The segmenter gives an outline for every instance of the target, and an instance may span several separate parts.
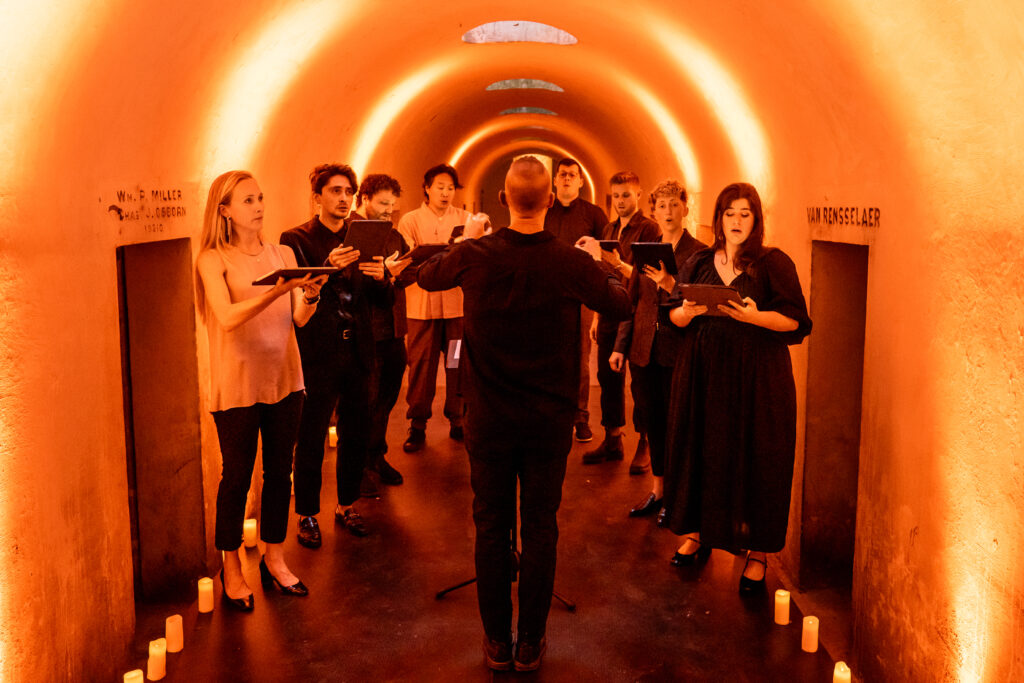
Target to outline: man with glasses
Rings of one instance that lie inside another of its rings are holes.
[[[545,216],[544,230],[553,233],[559,240],[573,246],[581,237],[589,236],[599,240],[608,220],[602,209],[579,196],[584,182],[580,165],[575,159],[566,157],[557,162],[554,172],[554,187],[556,200]],[[579,395],[574,430],[576,440],[582,442],[592,441],[593,434],[589,424],[590,355],[594,312],[582,305],[581,314],[580,376]]]

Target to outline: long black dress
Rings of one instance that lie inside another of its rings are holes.
[[[793,261],[779,249],[768,249],[731,283],[743,297],[751,297],[761,311],[775,311],[797,321],[799,327],[791,332],[777,332],[727,317],[697,316],[683,330],[673,377],[666,458],[665,501],[670,528],[678,535],[700,531],[702,544],[734,551],[745,549],[777,553],[785,544],[795,452],[796,394],[788,345],[799,344],[810,331],[811,323]],[[714,249],[704,249],[690,258],[679,282],[724,285],[714,265]]]

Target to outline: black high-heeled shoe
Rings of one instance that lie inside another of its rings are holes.
[[[283,594],[301,597],[307,596],[309,592],[307,588],[300,580],[289,586],[282,585],[271,573],[265,562],[265,558],[261,558],[260,567],[261,582],[265,590],[275,587]]]
[[[742,595],[753,595],[766,591],[767,560],[763,559],[752,557],[749,551],[744,565],[743,572],[745,572],[748,564],[752,561],[761,563],[765,569],[764,574],[760,580],[756,580],[750,579],[741,573],[739,584],[739,593]]]
[[[691,566],[695,564],[705,562],[710,556],[712,549],[710,545],[705,545],[698,539],[689,538],[698,544],[698,548],[694,552],[683,554],[677,550],[669,562],[675,567],[687,566]]]
[[[222,583],[222,600],[229,606],[241,612],[251,612],[254,608],[254,595],[251,593],[247,596],[243,598],[231,598],[227,593],[223,567],[220,572],[220,579]]]

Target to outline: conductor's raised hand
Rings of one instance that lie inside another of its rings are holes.
[[[385,277],[385,265],[383,256],[374,256],[372,262],[362,262],[358,264],[358,268],[363,274],[372,278],[378,281],[383,281]]]
[[[600,246],[597,240],[590,236],[583,236],[576,242],[574,246],[581,249],[586,252],[596,261],[600,261],[602,259]]]
[[[619,352],[613,352],[609,357],[609,365],[614,372],[619,373],[623,371],[625,358],[623,353]]]
[[[466,220],[463,235],[463,239],[476,239],[488,233],[491,228],[491,222],[489,216],[483,212],[470,215]]]
[[[388,271],[392,276],[396,277],[413,261],[407,258],[399,260],[399,251],[396,250],[384,260],[384,264]]]
[[[339,268],[344,268],[357,261],[360,255],[359,251],[350,246],[339,246],[331,251],[327,258],[328,262],[333,266]]]
[[[756,322],[759,312],[756,302],[751,297],[745,297],[742,304],[732,301],[728,301],[726,305],[718,305],[719,310],[735,320],[752,324],[757,324]]]

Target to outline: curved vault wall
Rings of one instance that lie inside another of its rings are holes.
[[[610,172],[632,166],[648,184],[683,171],[677,132],[687,140],[700,176],[698,221],[708,223],[715,192],[732,179],[753,178],[765,191],[771,240],[791,253],[808,288],[811,237],[871,243],[854,592],[857,671],[873,679],[1000,680],[1021,675],[1021,541],[1024,535],[1020,380],[1024,367],[1024,288],[1019,277],[1022,148],[1021,8],[1010,0],[969,6],[951,1],[776,3],[769,7],[736,1],[681,11],[669,0],[598,9],[525,0],[516,15],[567,29],[580,39],[576,46],[460,44],[458,37],[471,26],[508,17],[503,2],[458,3],[434,9],[422,22],[402,22],[418,5],[404,0],[381,5],[261,0],[216,15],[202,2],[167,4],[114,2],[0,3],[0,319],[0,659],[0,678],[17,681],[42,671],[77,679],[118,676],[133,626],[114,246],[194,234],[209,179],[230,166],[253,169],[268,196],[268,233],[299,223],[308,213],[305,173],[324,159],[366,159],[362,171],[389,170],[404,183],[406,210],[418,204],[421,170],[452,155],[466,134],[492,122],[509,104],[543,106],[559,113],[552,133],[533,131],[588,158],[598,193]],[[188,220],[170,221],[157,233],[114,222],[104,210],[113,192],[140,186],[181,188]],[[807,206],[880,206],[882,226],[870,234],[806,223]],[[566,92],[485,93],[493,80],[532,76],[560,84]],[[208,508],[220,463],[210,423],[203,421]],[[478,141],[461,162],[472,166],[509,140],[497,132]],[[806,349],[793,351],[802,396]],[[585,128],[590,136],[569,140],[569,123]]]

